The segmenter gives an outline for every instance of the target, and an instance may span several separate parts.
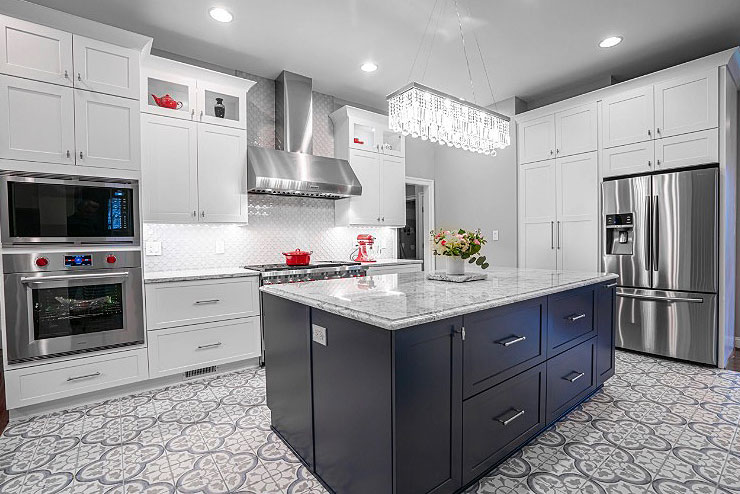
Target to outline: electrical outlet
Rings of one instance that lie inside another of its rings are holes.
[[[215,254],[224,254],[225,250],[225,247],[224,240],[220,239],[216,239],[215,242]]]
[[[327,346],[327,332],[326,328],[312,323],[312,340],[315,342],[324,346]]]
[[[494,241],[498,241],[499,239],[499,231],[497,230],[493,230],[492,235],[492,240]]]
[[[162,256],[162,245],[160,241],[146,241],[145,244],[145,255],[150,256]]]

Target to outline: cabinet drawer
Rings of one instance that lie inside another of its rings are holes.
[[[386,265],[368,266],[367,273],[368,276],[372,276],[388,274],[396,274],[413,272],[417,272],[421,271],[421,264],[415,264],[391,265]]]
[[[545,426],[545,364],[543,363],[463,402],[463,485],[484,472],[501,459],[520,446]]]
[[[558,354],[590,338],[595,336],[595,291],[593,286],[586,287],[552,295],[548,297],[548,350],[547,354],[548,358]]]
[[[6,371],[8,408],[11,409],[109,388],[142,380],[148,378],[146,348],[135,350],[85,357],[56,364],[45,364]]]
[[[248,359],[261,356],[260,321],[258,316],[239,320],[217,323],[160,330],[149,333],[149,354],[150,372],[153,377],[165,376],[203,367]]]
[[[204,280],[191,282],[151,283],[146,285],[147,329],[153,330],[199,323],[212,322],[259,315],[258,277],[223,280]]]
[[[596,338],[593,338],[547,361],[547,422],[551,423],[574,405],[579,402],[595,388],[595,350]]]
[[[542,362],[545,357],[546,297],[509,306],[488,310],[465,316],[464,321],[466,336],[464,343],[464,396],[467,398],[496,384],[535,364]]]

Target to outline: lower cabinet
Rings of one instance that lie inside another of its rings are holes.
[[[596,388],[596,338],[593,338],[547,361],[547,422],[549,423],[557,419],[572,407],[578,403]]]
[[[394,264],[386,265],[382,264],[376,265],[367,265],[367,276],[371,276],[389,274],[396,274],[416,272],[420,272],[422,269],[422,263],[412,263],[408,264]]]
[[[601,285],[597,289],[597,353],[596,357],[597,363],[597,377],[596,375],[597,386],[601,385],[615,373],[615,337],[614,326],[616,281]]]

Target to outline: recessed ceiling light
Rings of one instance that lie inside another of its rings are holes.
[[[362,71],[369,72],[373,72],[377,70],[378,69],[378,65],[372,62],[367,62],[363,64],[362,63],[361,69]]]
[[[603,48],[608,48],[613,47],[617,45],[623,41],[623,38],[620,36],[613,36],[603,39],[599,44],[599,46]]]
[[[215,20],[220,22],[227,23],[233,21],[233,15],[227,10],[223,8],[219,7],[214,7],[209,10],[210,16]]]

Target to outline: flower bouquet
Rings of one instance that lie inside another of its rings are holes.
[[[487,241],[481,233],[480,229],[472,231],[468,231],[461,229],[454,231],[441,229],[438,231],[430,231],[433,244],[434,255],[447,256],[448,264],[447,270],[448,274],[463,274],[465,269],[465,261],[467,260],[470,264],[474,263],[481,268],[485,269],[489,267],[485,256],[480,254],[481,248]]]

